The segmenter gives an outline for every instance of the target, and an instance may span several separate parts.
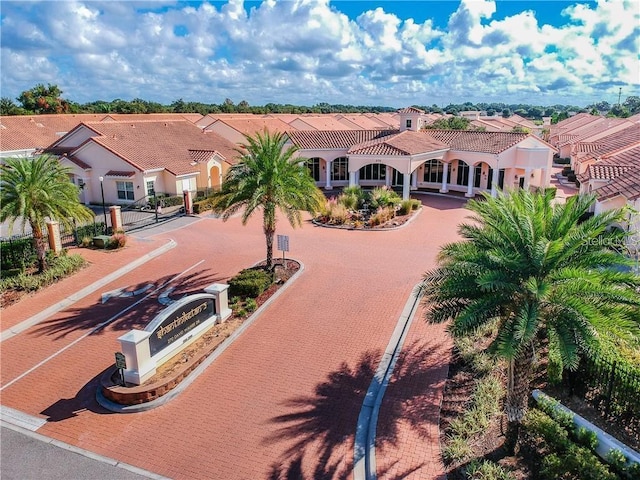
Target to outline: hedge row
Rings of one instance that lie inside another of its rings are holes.
[[[0,292],[11,289],[31,292],[52,284],[59,280],[84,267],[86,263],[83,257],[79,255],[68,255],[64,253],[57,257],[50,255],[47,261],[49,266],[43,273],[28,275],[23,273],[0,280]]]

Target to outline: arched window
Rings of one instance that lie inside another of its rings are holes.
[[[360,169],[359,174],[360,176],[360,180],[385,180],[386,176],[386,165],[382,164],[368,164]]]
[[[423,182],[442,183],[443,177],[444,166],[442,162],[436,159],[432,159],[424,163],[424,169]]]
[[[341,181],[348,180],[348,161],[347,157],[340,157],[335,159],[332,163],[331,178],[332,181]]]
[[[309,170],[309,172],[314,181],[319,182],[320,180],[320,158],[316,157],[314,157],[307,160],[306,164]]]
[[[458,159],[457,176],[457,184],[460,185],[468,186],[469,165],[463,161],[459,160]]]

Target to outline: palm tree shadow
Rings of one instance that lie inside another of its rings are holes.
[[[316,385],[314,395],[291,398],[284,405],[292,412],[272,418],[270,422],[279,428],[262,441],[267,444],[285,442],[289,444],[278,462],[273,465],[269,479],[280,480],[296,478],[304,479],[303,462],[313,463],[313,479],[346,479],[352,475],[353,462],[351,458],[336,459],[339,452],[348,452],[346,456],[352,455],[357,421],[367,391],[376,371],[382,352],[378,350],[364,352],[353,369],[344,361],[337,370],[329,374],[326,381]],[[399,357],[387,391],[389,399],[385,396],[377,426],[376,445],[378,449],[388,446],[397,446],[400,436],[400,421],[406,422],[422,437],[427,438],[429,424],[437,424],[437,402],[435,416],[432,405],[421,406],[420,402],[433,396],[432,392],[439,377],[432,371],[447,367],[448,359],[440,354],[438,346],[429,346],[416,342],[406,347]],[[422,467],[413,465],[406,472],[414,471]]]
[[[159,313],[167,306],[158,301],[147,300],[136,306],[123,312],[127,308],[151,293],[160,286],[165,286],[154,294],[160,297],[163,292],[169,292],[168,300],[176,300],[186,295],[201,293],[204,287],[223,279],[208,271],[199,271],[172,281],[174,274],[155,279],[154,283],[146,282],[128,286],[126,291],[132,294],[111,298],[105,303],[98,303],[86,308],[70,308],[65,310],[66,315],[41,322],[30,334],[36,336],[53,335],[55,340],[61,339],[74,332],[81,331],[91,331],[92,335],[103,333],[108,328],[113,330],[126,331],[133,329],[142,329]],[[105,325],[100,325],[117,315],[117,318]]]

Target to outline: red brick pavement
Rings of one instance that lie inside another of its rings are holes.
[[[399,231],[365,232],[324,229],[308,224],[294,231],[282,219],[277,233],[290,235],[291,257],[302,261],[306,270],[221,357],[183,393],[159,409],[121,416],[106,412],[94,402],[96,379],[113,361],[113,352],[119,349],[117,338],[133,326],[145,324],[160,309],[153,295],[97,333],[88,336],[2,390],[2,404],[49,420],[38,432],[101,454],[176,479],[209,479],[350,478],[356,422],[367,387],[407,299],[422,273],[433,265],[438,245],[456,238],[455,227],[465,215],[460,200],[425,197],[427,205],[413,223]],[[405,365],[418,365],[417,373],[401,368],[394,378],[381,411],[382,430],[377,457],[381,478],[394,478],[395,472],[412,472],[415,478],[437,478],[442,472],[437,441],[437,411],[449,345],[441,326],[427,326],[417,317],[407,343]],[[215,281],[224,281],[235,272],[264,258],[264,241],[259,218],[242,227],[237,218],[225,222],[207,218],[188,227],[154,238],[160,244],[173,237],[179,246],[106,286],[104,290],[148,284],[160,285],[189,268],[188,272],[170,284],[183,292],[193,291]],[[1,345],[3,386],[136,300],[116,299],[100,306],[99,292]],[[37,294],[24,302],[37,301]]]

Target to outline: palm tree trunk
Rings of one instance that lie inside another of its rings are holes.
[[[508,375],[507,396],[505,404],[505,412],[507,419],[507,429],[506,434],[505,447],[509,454],[513,454],[517,443],[519,439],[520,427],[523,419],[527,411],[528,399],[530,388],[531,376],[533,369],[533,347],[530,345],[514,359],[510,360],[508,366]]]
[[[42,229],[37,225],[32,225],[32,233],[33,237],[34,245],[36,252],[38,264],[38,272],[41,273],[45,271],[47,267],[46,262],[46,245],[43,234]]]
[[[270,271],[273,267],[273,241],[275,233],[275,206],[267,204],[264,208],[263,229],[266,239],[266,266]]]

